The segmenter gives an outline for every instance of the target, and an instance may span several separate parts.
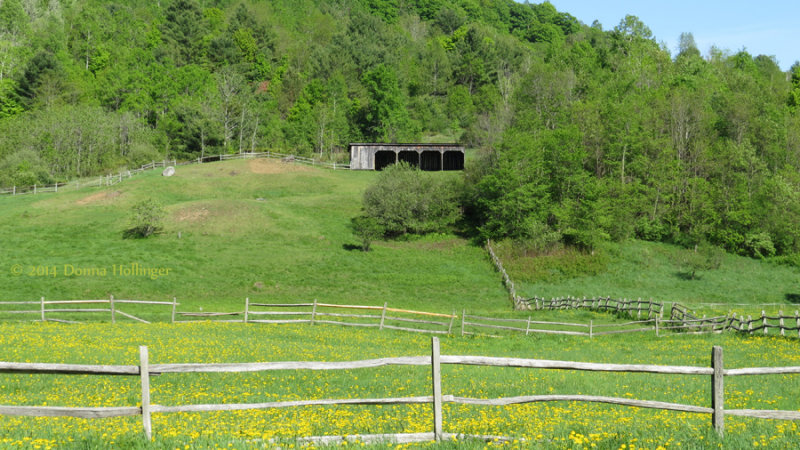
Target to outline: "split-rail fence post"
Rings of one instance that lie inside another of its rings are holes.
[[[140,346],[140,374],[142,394],[141,402],[143,430],[146,438],[148,442],[152,440],[152,428],[151,421],[150,398],[148,348],[147,346]]]
[[[110,294],[110,309],[112,324],[116,323],[115,314],[116,313],[115,308],[114,296]]]
[[[249,307],[249,297],[246,297],[246,301],[244,315],[244,323],[246,324],[248,323]]]
[[[171,316],[171,323],[174,323],[175,321],[176,311],[177,301],[176,297],[173,297],[172,309]]]
[[[315,322],[317,305],[317,299],[314,299],[314,302],[312,308],[311,318],[310,325],[312,325],[313,326]]]
[[[713,346],[712,351],[712,367],[714,372],[712,376],[712,423],[715,430],[720,436],[724,436],[724,373],[723,354],[722,347],[718,346]]]
[[[381,317],[380,321],[379,330],[383,330],[386,315],[386,311],[388,303],[389,302],[385,302],[383,306]]]
[[[448,327],[448,331],[447,333],[449,336],[452,332],[452,329],[456,315],[456,311],[454,310],[452,310],[451,319]]]
[[[432,337],[432,357],[431,361],[432,365],[433,401],[434,429],[435,441],[441,441],[443,436],[442,425],[442,400],[441,377],[440,350],[440,345],[438,337]]]
[[[44,322],[46,321],[45,312],[45,298],[43,297],[41,297],[41,321]]]

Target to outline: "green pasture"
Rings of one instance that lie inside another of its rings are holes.
[[[430,337],[426,335],[325,326],[289,326],[199,323],[195,324],[4,324],[0,325],[0,361],[100,364],[138,364],[138,345],[148,345],[151,364],[164,363],[299,361],[343,361],[398,356],[430,355]],[[140,418],[93,419],[0,417],[0,446],[102,448],[110,445],[128,448],[229,447],[239,448],[272,447],[271,439],[286,440],[302,436],[427,432],[433,424],[429,405],[306,407],[235,412],[154,414],[154,440],[148,445],[142,438]],[[507,436],[519,440],[514,447],[551,448],[618,448],[622,445],[649,448],[751,447],[755,445],[782,448],[790,447],[800,439],[800,431],[794,422],[727,417],[724,440],[713,433],[708,415],[573,402],[553,402],[499,407],[444,405],[444,432]],[[543,336],[490,338],[441,337],[442,354],[483,355],[609,363],[709,366],[712,345],[723,346],[726,368],[800,365],[795,340],[731,335],[674,335],[658,338],[649,333],[635,336],[610,336],[599,339]],[[430,395],[430,367],[399,367],[338,371],[286,371],[238,374],[167,374],[151,377],[152,403],[162,405],[222,403],[250,403],[306,399],[403,397]],[[710,406],[710,377],[444,366],[442,393],[465,397],[492,398],[540,394],[575,394],[600,395]],[[139,401],[138,377],[0,374],[0,405],[93,406],[136,406]],[[726,377],[726,408],[799,410],[800,378],[795,375]],[[441,443],[440,448],[463,447],[465,443]]]
[[[332,303],[383,305],[449,313],[462,308],[478,311],[505,310],[510,303],[483,249],[453,235],[439,235],[401,241],[377,242],[369,253],[361,252],[349,228],[349,219],[359,213],[362,192],[376,173],[325,170],[267,160],[226,162],[179,167],[175,176],[166,179],[156,170],[138,175],[115,186],[49,194],[0,198],[0,252],[0,300],[24,301],[104,298],[158,300],[179,299],[181,311],[243,311],[245,297],[255,302],[292,302],[317,300]],[[123,232],[129,225],[132,205],[150,197],[163,204],[168,214],[162,234],[146,239],[123,239]],[[120,274],[119,268],[134,267],[163,271],[164,275],[152,277]],[[23,274],[14,274],[15,266],[22,268]]]
[[[623,243],[607,244],[596,250],[594,254],[566,251],[545,256],[527,257],[514,251],[512,243],[495,244],[496,250],[521,296],[547,298],[570,296],[580,298],[604,297],[651,300],[668,303],[677,302],[689,306],[695,313],[713,315],[734,312],[756,316],[764,309],[769,315],[781,310],[790,315],[800,308],[800,271],[795,268],[728,254],[721,255],[721,263],[718,269],[698,271],[695,279],[690,279],[680,262],[683,254],[692,250],[666,244],[641,241],[628,241]]]

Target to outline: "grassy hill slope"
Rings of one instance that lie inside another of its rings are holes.
[[[758,314],[761,308],[743,307],[737,304],[781,304],[786,306],[769,306],[768,311],[782,309],[787,312],[796,310],[800,301],[800,279],[796,268],[728,254],[721,254],[719,268],[712,270],[700,270],[693,280],[681,261],[690,250],[668,244],[639,241],[629,241],[617,244],[606,244],[593,255],[567,251],[547,256],[525,257],[518,254],[507,243],[496,245],[498,253],[521,295],[528,297],[538,296],[546,298],[567,296],[586,297],[640,298],[668,302],[681,302],[705,313],[734,311]],[[725,305],[709,306],[701,303],[717,303]]]
[[[508,309],[507,297],[484,251],[454,236],[435,236],[407,242],[377,243],[369,254],[354,248],[357,242],[348,228],[349,219],[359,212],[362,191],[376,174],[325,170],[267,160],[249,160],[180,167],[174,177],[164,178],[155,170],[111,187],[43,195],[0,198],[0,252],[3,256],[0,276],[0,300],[81,299],[108,297],[161,300],[177,297],[183,311],[210,310],[234,311],[243,309],[245,296],[261,303],[310,300],[396,306],[446,312],[462,308],[478,311]],[[150,239],[123,239],[123,232],[129,225],[132,204],[151,197],[163,204],[168,214],[163,233]],[[132,266],[171,270],[169,274],[154,280],[145,277],[114,274],[114,266]],[[30,275],[38,267],[55,269],[55,275]],[[21,265],[25,272],[18,276],[12,273],[15,265]]]

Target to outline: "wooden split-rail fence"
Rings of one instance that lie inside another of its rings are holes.
[[[509,293],[515,310],[541,310],[586,309],[611,313],[620,316],[628,317],[636,321],[621,326],[645,325],[631,330],[615,330],[610,333],[654,330],[658,336],[660,330],[668,330],[686,333],[719,333],[727,331],[768,334],[768,329],[776,329],[781,336],[794,335],[800,336],[800,311],[795,311],[793,315],[787,315],[782,311],[778,311],[777,315],[768,315],[762,309],[760,317],[740,316],[732,312],[726,315],[707,318],[694,316],[686,306],[672,302],[669,319],[664,318],[664,303],[641,299],[635,300],[604,298],[580,299],[571,297],[547,299],[537,297],[525,298],[518,295],[514,284],[491,245],[491,241],[487,240],[486,247],[493,264],[503,278],[503,283]],[[593,328],[599,325],[587,324],[560,324],[564,326],[571,327],[572,331],[562,331],[558,334],[569,334],[595,336],[605,332],[594,333]],[[524,327],[505,327],[510,330],[529,333],[529,323]],[[510,322],[515,322],[521,325],[524,321],[513,319],[506,319]],[[550,332],[545,329],[539,332]],[[588,327],[588,331],[581,330]]]
[[[0,315],[35,315],[36,320],[67,323],[80,323],[76,321],[53,317],[53,313],[62,317],[66,314],[78,314],[82,315],[93,314],[108,314],[112,323],[116,323],[118,316],[143,323],[151,322],[119,309],[121,305],[171,306],[173,313],[173,319],[178,303],[174,297],[172,302],[115,299],[113,295],[106,299],[84,300],[47,300],[42,296],[39,301],[0,301]],[[6,307],[23,307],[19,309],[3,309]],[[88,309],[81,305],[89,305]],[[36,309],[21,309],[27,307]]]
[[[780,336],[800,336],[800,314],[796,311],[794,316],[786,315],[779,311],[777,315],[768,315],[762,311],[762,316],[745,318],[735,315],[704,318],[696,318],[678,304],[672,305],[670,318],[663,319],[663,304],[644,301],[621,301],[610,299],[553,299],[539,304],[538,309],[590,308],[629,316],[634,320],[618,323],[596,323],[593,319],[586,323],[543,321],[534,320],[533,316],[523,317],[492,317],[470,314],[463,310],[460,315],[417,311],[390,307],[385,302],[383,306],[330,304],[316,301],[300,303],[258,303],[245,299],[244,311],[224,312],[179,312],[176,297],[170,301],[149,301],[116,299],[111,295],[109,299],[93,300],[49,300],[13,302],[0,301],[0,316],[32,315],[39,321],[75,323],[80,321],[62,318],[73,315],[85,318],[89,315],[107,315],[113,324],[121,317],[144,323],[151,323],[146,319],[122,310],[123,305],[145,305],[170,308],[169,319],[172,323],[187,323],[201,321],[274,324],[326,324],[436,334],[448,334],[496,336],[500,332],[509,332],[527,335],[536,334],[555,334],[592,337],[625,333],[652,332],[661,337],[665,331],[693,334],[733,331],[755,334],[768,334],[770,329],[777,329]],[[33,305],[34,309],[14,310],[4,308]],[[164,313],[159,313],[157,317],[164,320]]]
[[[406,442],[438,440],[459,435],[444,432],[442,409],[443,403],[492,406],[501,406],[539,402],[588,402],[705,414],[711,414],[711,425],[721,436],[724,432],[724,419],[726,415],[767,419],[800,420],[800,411],[736,409],[725,409],[724,377],[781,374],[800,374],[800,366],[728,369],[724,367],[722,347],[713,346],[710,367],[630,364],[618,364],[458,355],[441,355],[439,339],[432,336],[431,356],[396,357],[354,361],[320,362],[314,361],[204,364],[200,363],[152,364],[147,346],[140,346],[139,365],[90,365],[0,362],[0,373],[135,376],[141,379],[141,406],[89,407],[0,405],[0,414],[14,416],[100,418],[123,416],[141,416],[143,433],[148,442],[154,438],[151,416],[155,414],[267,409],[308,406],[432,404],[431,433],[369,435],[368,439],[392,442]],[[151,375],[170,373],[233,373],[287,370],[297,371],[310,370],[321,371],[376,368],[385,366],[429,366],[431,371],[431,395],[410,397],[376,398],[319,399],[257,403],[166,405],[156,404],[151,396]],[[610,372],[709,376],[711,383],[709,406],[695,405],[627,398],[587,395],[530,395],[489,399],[464,397],[447,394],[443,391],[442,365],[466,365],[470,366]],[[329,443],[337,438],[327,436],[307,438],[312,441]],[[350,437],[363,440],[363,436]]]

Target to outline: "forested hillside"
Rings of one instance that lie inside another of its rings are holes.
[[[690,34],[683,35],[676,55],[661,46],[644,23],[630,15],[617,24],[584,24],[549,4],[522,4],[507,0],[129,0],[0,0],[0,185],[24,185],[85,176],[161,158],[187,159],[214,153],[275,149],[327,159],[343,158],[348,141],[456,140],[481,151],[465,175],[464,209],[468,222],[480,236],[518,239],[539,250],[560,242],[590,249],[602,240],[635,237],[693,245],[705,241],[755,258],[800,253],[800,65],[787,74],[770,57],[715,49],[701,55]]]

